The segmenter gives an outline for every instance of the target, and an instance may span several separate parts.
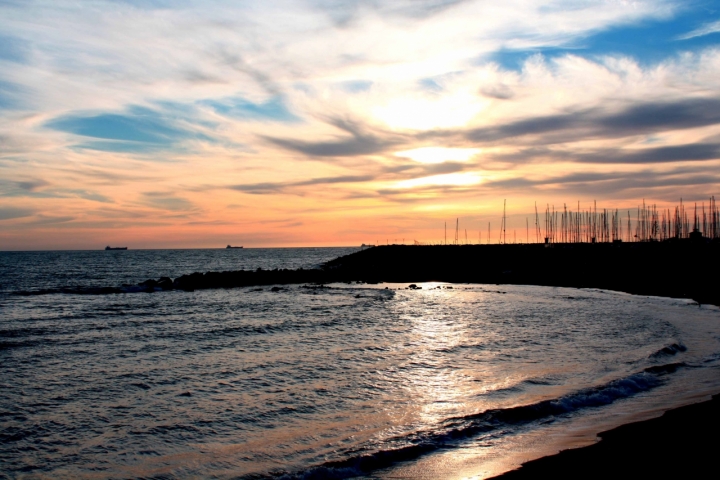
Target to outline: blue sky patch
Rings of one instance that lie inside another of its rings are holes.
[[[74,146],[77,148],[126,153],[140,153],[172,148],[184,140],[191,139],[210,141],[214,140],[205,135],[179,128],[169,119],[155,111],[144,107],[132,106],[127,109],[127,113],[105,113],[93,115],[70,115],[59,117],[48,122],[45,126],[56,130],[94,139],[99,139],[80,143]]]
[[[419,80],[419,84],[422,89],[434,92],[439,92],[444,89],[437,81],[432,78],[426,78]]]
[[[20,88],[14,84],[0,80],[0,110],[6,110],[18,108],[20,105],[18,98],[20,92]]]
[[[540,53],[547,58],[559,57],[570,54],[590,58],[595,58],[606,55],[619,55],[631,57],[641,65],[652,65],[682,53],[699,51],[709,47],[720,46],[720,31],[685,38],[691,33],[720,20],[720,9],[709,9],[707,4],[691,4],[691,8],[680,13],[671,18],[650,20],[643,20],[633,24],[614,27],[581,38],[568,45],[543,47],[521,50],[503,49],[490,56],[489,60],[497,63],[507,70],[521,70],[524,63],[530,56]]]
[[[15,37],[0,34],[0,60],[4,60],[16,62],[24,62],[28,56],[29,50],[27,42]]]
[[[169,144],[182,135],[182,131],[166,124],[158,117],[142,115],[101,114],[93,116],[71,116],[61,117],[50,121],[47,125],[53,129],[84,136],[103,139],[162,144]]]
[[[265,120],[283,122],[296,122],[300,120],[297,116],[290,112],[282,98],[278,96],[275,96],[265,102],[259,103],[254,103],[240,97],[232,97],[219,100],[206,100],[199,103],[212,107],[219,114],[235,118],[258,120]]]
[[[362,92],[367,91],[372,87],[373,83],[372,81],[364,80],[353,80],[349,81],[343,82],[340,85],[343,90],[348,93],[358,93]]]

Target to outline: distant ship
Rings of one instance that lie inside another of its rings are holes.
[[[114,247],[106,246],[105,249],[106,251],[113,250],[126,250],[129,248],[125,247]]]
[[[227,245],[226,249],[241,249],[244,247],[242,246],[235,246]]]

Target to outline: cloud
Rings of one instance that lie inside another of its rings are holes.
[[[708,35],[716,33],[720,33],[720,19],[718,21],[707,23],[698,28],[691,31],[685,34],[678,36],[678,40],[686,40],[694,38]]]
[[[33,180],[19,181],[15,183],[20,189],[29,191],[33,192],[38,190],[41,187],[45,187],[51,184],[45,180],[41,179],[31,179]]]
[[[337,118],[333,118],[328,122],[336,127],[348,133],[352,136],[328,141],[306,141],[268,137],[263,137],[268,141],[283,148],[301,153],[313,157],[335,157],[369,155],[386,151],[390,148],[402,142],[398,137],[392,138],[387,136],[383,138],[375,134],[364,132],[362,127],[358,123]]]
[[[143,198],[141,203],[154,208],[179,212],[189,211],[195,209],[195,205],[186,199],[167,192],[145,192],[142,194]]]
[[[576,172],[563,175],[554,175],[537,178],[521,177],[514,177],[486,182],[482,185],[483,189],[508,191],[517,190],[527,191],[537,189],[545,191],[549,188],[568,194],[574,194],[585,199],[589,195],[596,195],[606,198],[610,195],[631,192],[647,192],[660,188],[671,187],[676,192],[681,192],[687,187],[696,187],[720,185],[720,174],[707,174],[704,169],[696,168],[661,171],[653,169],[645,169],[634,172],[632,176],[628,176],[626,172],[621,171],[607,172]]]
[[[27,208],[11,207],[0,207],[0,221],[26,217],[30,216],[35,214],[35,210]]]
[[[513,98],[514,94],[512,89],[506,85],[502,84],[497,84],[493,85],[489,85],[481,88],[480,92],[485,96],[501,100],[507,100]]]
[[[94,191],[82,188],[65,188],[61,187],[47,188],[53,184],[43,179],[31,179],[20,181],[4,181],[0,180],[0,197],[20,198],[20,197],[42,199],[81,198],[97,202],[108,203],[112,203],[113,199]]]
[[[695,161],[720,160],[720,144],[695,143],[697,144],[656,147],[658,148],[647,148],[635,151],[634,149],[618,150],[608,150],[602,153],[598,153],[587,155],[580,154],[574,155],[575,161],[587,163],[614,163],[637,164],[660,163],[687,161]]]
[[[282,192],[291,187],[326,185],[346,183],[360,183],[374,180],[376,176],[370,175],[348,175],[344,176],[322,177],[293,182],[266,182],[253,184],[235,185],[228,188],[235,190],[253,194],[266,194]]]
[[[313,157],[332,157],[349,156],[368,155],[382,152],[387,150],[394,143],[382,141],[374,137],[356,136],[352,138],[330,141],[314,142],[266,137],[267,140],[283,148],[301,153]]]
[[[519,163],[523,163],[536,160],[559,161],[569,161],[590,164],[658,164],[676,162],[688,162],[720,160],[720,143],[698,143],[674,145],[646,148],[600,148],[592,151],[582,150],[575,151],[566,149],[562,150],[543,148],[527,148],[508,154],[489,155],[489,159]]]
[[[575,112],[524,119],[498,126],[471,129],[463,134],[466,139],[479,144],[488,144],[520,137],[535,136],[533,143],[537,145],[568,142],[594,138],[617,138],[635,135],[643,135],[671,130],[686,129],[720,124],[720,98],[690,98],[666,102],[647,102],[629,106],[617,112],[609,112],[596,108],[588,109]]]
[[[388,1],[366,0],[314,0],[315,6],[331,18],[334,25],[340,28],[348,28],[357,22],[368,11],[373,11],[380,15],[422,19],[442,12],[468,0],[402,0]]]

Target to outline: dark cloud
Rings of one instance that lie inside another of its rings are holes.
[[[596,195],[601,198],[612,194],[625,193],[635,191],[640,194],[646,194],[652,190],[660,189],[668,187],[677,192],[679,188],[685,189],[692,186],[720,185],[720,174],[709,174],[703,169],[676,169],[664,172],[646,169],[629,174],[625,172],[577,172],[558,176],[536,179],[521,177],[486,182],[481,185],[482,189],[515,190],[521,190],[525,192],[532,189],[545,190],[549,188],[584,197],[591,195]]]
[[[267,92],[271,95],[276,96],[282,96],[282,91],[269,75],[254,67],[247,63],[244,58],[236,53],[227,51],[224,47],[213,52],[220,63],[224,64],[237,71],[246,74]]]
[[[481,89],[480,93],[485,96],[497,99],[504,100],[514,97],[514,93],[512,89],[506,85],[502,84],[495,85],[487,86]]]
[[[368,155],[383,152],[388,148],[388,144],[372,137],[355,137],[349,139],[321,142],[307,142],[295,140],[289,140],[268,138],[268,140],[277,145],[286,149],[302,153],[309,156],[326,157]]]
[[[350,134],[351,136],[323,142],[311,142],[298,140],[282,139],[271,137],[263,137],[268,141],[283,148],[313,157],[334,157],[368,155],[383,152],[400,143],[400,139],[365,132],[359,124],[343,119],[333,118],[328,120],[330,124]]]
[[[6,181],[0,180],[0,197],[7,197],[51,198],[82,198],[98,202],[107,203],[112,203],[112,199],[93,191],[81,189],[55,188],[41,188],[52,185],[43,179],[31,179],[20,181]]]
[[[573,161],[579,163],[618,164],[645,164],[679,162],[720,160],[720,143],[696,143],[691,144],[655,147],[638,149],[601,149],[589,152],[575,152],[563,150],[556,150],[542,147],[523,149],[509,154],[487,155],[488,159],[518,163],[527,162],[541,159]]]
[[[142,204],[155,208],[173,211],[186,211],[193,210],[195,207],[193,203],[185,199],[166,192],[145,192],[143,195],[143,199]]]
[[[276,182],[278,183],[269,182],[252,184],[238,185],[231,186],[229,188],[247,193],[258,194],[278,193],[292,187],[335,184],[346,183],[360,183],[373,180],[377,177],[370,175],[349,175],[345,176],[322,177],[296,182]]]
[[[261,194],[278,193],[289,185],[284,183],[262,182],[263,183],[245,184],[231,186],[228,188],[235,190],[247,193],[256,194]]]
[[[637,151],[629,150],[617,150],[587,155],[578,155],[575,161],[587,163],[627,163],[632,164],[661,163],[685,161],[703,161],[720,159],[720,144],[710,144],[701,143],[694,144],[648,148]]]
[[[50,185],[48,182],[42,179],[32,179],[34,180],[19,181],[15,183],[20,189],[28,191],[35,191],[42,187]]]
[[[0,207],[0,221],[31,216],[36,212],[31,209],[24,208],[10,207]]]
[[[594,138],[619,138],[634,135],[643,135],[659,132],[715,125],[720,123],[720,99],[706,98],[704,99],[689,99],[660,103],[649,103],[631,106],[621,111],[609,113],[598,108],[567,113],[526,119],[498,126],[473,129],[461,134],[465,139],[475,143],[485,144],[523,137],[540,136],[531,142],[538,145],[576,141]],[[435,132],[439,135],[452,135],[452,132]]]
[[[420,170],[423,174],[418,176],[425,176],[446,174],[459,172],[474,167],[474,164],[470,163],[452,162],[451,161],[434,164],[426,164],[414,166],[416,170]]]
[[[327,184],[346,183],[359,183],[374,180],[376,177],[372,175],[350,175],[346,176],[326,177],[317,178],[294,183],[293,186],[303,186]]]
[[[396,0],[392,1],[370,0],[315,0],[316,6],[328,15],[338,28],[345,28],[353,25],[366,10],[372,10],[387,18],[396,17],[421,19],[430,17],[468,0]]]

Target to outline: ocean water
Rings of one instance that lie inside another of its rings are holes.
[[[38,294],[44,290],[74,286],[111,286],[201,271],[266,268],[311,268],[356,248],[81,252],[3,252],[0,257],[0,474],[10,478],[423,478],[482,477],[501,472],[546,451],[549,443],[570,445],[579,431],[596,432],[604,425],[701,398],[720,389],[720,310],[684,300],[633,296],[615,292],[530,286],[423,283],[411,291],[406,284],[335,284],[323,289],[291,285],[273,293],[269,287],[104,295]]]

